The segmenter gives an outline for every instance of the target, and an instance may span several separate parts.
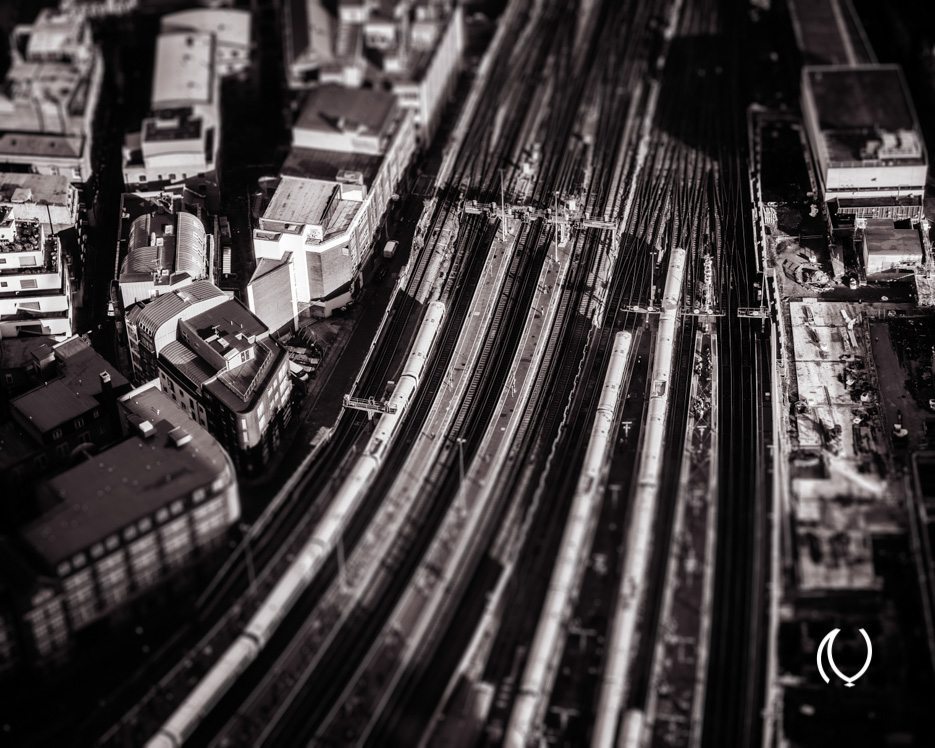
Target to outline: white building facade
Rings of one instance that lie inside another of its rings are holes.
[[[0,208],[0,337],[13,337],[24,334],[39,334],[63,339],[73,334],[73,310],[69,275],[64,265],[60,241],[57,237],[46,232],[42,223],[36,219],[18,220],[13,208]]]

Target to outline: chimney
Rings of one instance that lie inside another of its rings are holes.
[[[112,382],[110,373],[107,371],[102,371],[99,375],[102,393],[110,393],[112,390]]]

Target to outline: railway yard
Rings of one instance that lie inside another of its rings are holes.
[[[255,513],[198,597],[189,617],[74,729],[75,742],[105,748],[313,746],[581,746],[638,748],[821,745],[840,737],[856,745],[924,745],[935,730],[926,706],[935,685],[935,582],[932,457],[935,446],[935,337],[922,292],[905,277],[874,278],[870,209],[822,201],[830,167],[808,153],[812,112],[797,113],[799,65],[757,48],[771,23],[804,46],[795,2],[737,4],[719,0],[506,0],[484,50],[467,63],[435,143],[424,143],[391,220],[419,212],[412,237],[367,268],[391,275],[388,305],[347,386],[339,416],[298,451],[302,460]],[[825,687],[818,643],[833,628],[843,629],[839,661],[856,672],[863,656],[857,628],[873,637],[876,661],[856,689]],[[929,223],[900,213],[885,220],[887,231],[919,232],[921,262],[935,278]],[[764,95],[765,80],[783,84]]]
[[[509,4],[453,132],[405,270],[350,397],[387,403],[384,413],[344,410],[306,469],[278,496],[252,554],[257,578],[248,585],[244,560],[230,562],[199,608],[206,635],[101,739],[100,745],[166,745],[389,744],[528,743],[579,744],[596,724],[609,746],[616,732],[645,728],[657,744],[693,714],[707,745],[755,738],[761,687],[749,664],[762,644],[760,607],[754,588],[767,546],[752,539],[761,515],[745,501],[762,455],[738,453],[733,444],[758,445],[764,321],[736,319],[736,307],[754,305],[754,256],[744,241],[740,91],[728,83],[738,51],[711,46],[732,24],[715,3],[593,3],[580,8],[547,1]],[[699,644],[675,695],[659,681],[672,647],[679,646],[672,616],[693,606],[714,611],[687,619],[686,641]],[[689,590],[677,584],[681,542],[698,569],[724,565],[749,574],[739,586],[721,590],[713,573],[699,574]],[[696,444],[683,438],[687,424],[717,424],[717,402],[745,403],[722,414],[731,442],[717,426]],[[614,372],[617,398],[603,406],[605,370]],[[684,531],[685,513],[703,510],[702,530]],[[687,509],[676,499],[685,490],[696,496]],[[521,168],[534,150],[539,155],[534,169]],[[605,420],[597,447],[595,413]],[[748,697],[721,702],[719,695],[738,692]]]

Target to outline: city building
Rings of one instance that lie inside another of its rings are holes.
[[[135,382],[158,377],[166,394],[216,437],[229,451],[238,468],[250,472],[266,464],[278,446],[282,429],[289,418],[291,386],[286,351],[270,336],[268,327],[238,301],[231,299],[208,281],[197,281],[185,287],[131,307],[125,319]]]
[[[206,231],[202,216],[186,211],[180,195],[161,195],[154,200],[131,195],[124,195],[121,232],[118,250],[123,258],[118,277],[121,307],[126,310],[133,304],[188,285],[197,280],[210,279],[215,237]]]
[[[47,354],[41,351],[32,374],[43,382],[30,390],[11,399],[9,404],[10,420],[0,426],[0,473],[5,497],[18,498],[30,481],[52,469],[69,464],[75,454],[107,444],[120,432],[115,413],[115,404],[118,397],[129,390],[129,383],[117,369],[92,349],[87,339],[76,336],[52,346],[53,363],[48,363]]]
[[[246,71],[250,64],[251,40],[251,20],[249,11],[226,8],[197,8],[168,14],[162,17],[161,26],[163,33],[189,31],[213,34],[215,42],[215,68],[219,76],[237,75]]]
[[[208,281],[196,281],[181,288],[161,294],[151,301],[134,304],[126,310],[125,321],[133,380],[138,384],[158,377],[157,359],[163,347],[176,339],[178,320],[199,314],[224,302],[228,297],[218,288]]]
[[[23,206],[0,207],[0,337],[10,337],[24,334],[45,335],[62,338],[73,334],[73,310],[71,285],[59,238],[47,232],[38,218],[22,219],[17,215]]]
[[[220,135],[219,98],[220,79],[215,66],[215,37],[213,33],[189,31],[164,31],[157,39],[150,114],[142,121],[141,130],[126,135],[123,152],[123,173],[127,190],[141,194],[154,194],[168,189],[180,190],[187,186],[203,191],[215,185]]]
[[[789,0],[788,5],[794,34],[805,65],[860,65],[877,63],[876,59],[851,0]]]
[[[46,232],[55,233],[72,228],[78,223],[78,190],[65,175],[49,175],[21,172],[0,172],[0,208],[12,208],[19,219],[26,220],[38,220],[43,224]]]
[[[53,347],[57,342],[53,337],[40,335],[26,335],[17,337],[0,338],[0,399],[9,399],[24,392],[52,376],[49,372],[55,361]]]
[[[95,47],[87,21],[81,16],[45,8],[41,10],[33,24],[15,27],[10,42],[12,60],[0,93],[0,164],[7,170],[34,171],[41,174],[60,174],[75,182],[85,182],[91,175],[91,141],[92,125],[101,86],[103,67],[99,51]]]
[[[284,175],[264,210],[253,235],[257,269],[246,290],[249,306],[273,331],[294,323],[305,314],[325,315],[351,301],[363,267],[369,259],[387,209],[407,171],[416,147],[412,113],[402,108],[390,93],[366,89],[349,89],[327,84],[311,91],[295,126],[295,146],[282,169]]]
[[[892,220],[882,219],[868,219],[859,234],[859,246],[864,264],[865,272],[868,278],[880,275],[887,275],[912,273],[923,263],[923,247],[918,226],[896,226]]]
[[[249,473],[264,467],[279,447],[282,430],[288,422],[290,411],[291,382],[286,351],[269,334],[268,328],[237,300],[230,299],[195,316],[178,320],[178,339],[164,346],[159,355],[159,376],[164,390],[224,445],[239,468]]]
[[[436,127],[443,107],[454,87],[465,44],[465,37],[462,6],[447,0],[431,0],[378,2],[366,0],[342,0],[338,5],[338,17],[332,17],[319,0],[289,0],[284,25],[287,77],[290,87],[300,89],[330,83],[351,87],[369,86],[393,91],[404,108],[412,110],[416,126],[421,138],[429,140]]]
[[[118,407],[124,435],[115,444],[41,484],[37,493],[45,511],[18,531],[15,548],[1,548],[6,576],[16,576],[15,594],[6,596],[7,614],[0,628],[0,663],[4,662],[6,643],[17,628],[23,633],[14,650],[31,657],[45,658],[67,649],[74,633],[130,604],[134,599],[169,580],[216,547],[240,514],[238,489],[232,463],[217,441],[161,392],[154,381],[122,396]]]
[[[138,0],[60,0],[59,7],[61,11],[86,17],[101,17],[111,15],[125,15],[137,8],[139,4]]]
[[[927,157],[920,129],[899,67],[894,65],[860,65],[856,66],[808,66],[803,69],[802,90],[802,105],[807,134],[825,199],[836,213],[879,218],[921,218],[927,171]]]

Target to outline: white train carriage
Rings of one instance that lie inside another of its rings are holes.
[[[598,506],[601,498],[601,480],[607,467],[607,455],[612,442],[619,401],[628,368],[632,337],[629,332],[621,332],[615,336],[582,468],[543,606],[509,723],[504,744],[507,748],[523,748],[534,742],[534,733],[550,689],[556,661],[562,650],[561,638],[580,580]]]
[[[341,485],[308,541],[254,615],[242,633],[176,710],[155,736],[146,744],[146,748],[178,748],[188,739],[208,713],[263,648],[294,603],[320,571],[329,555],[334,550],[347,522],[355,511],[396,432],[422,376],[426,362],[445,316],[446,308],[443,302],[433,302],[429,305],[391,400],[397,406],[395,412],[382,415],[363,452]]]

